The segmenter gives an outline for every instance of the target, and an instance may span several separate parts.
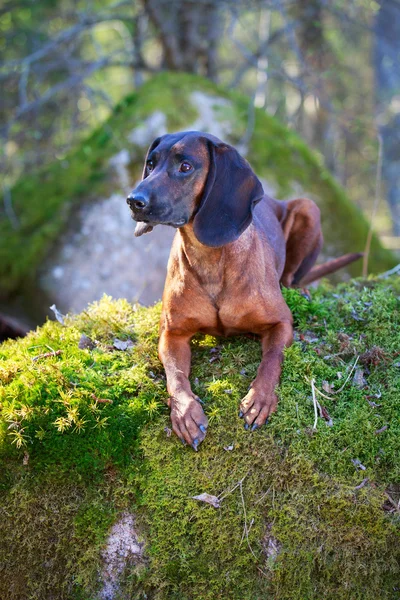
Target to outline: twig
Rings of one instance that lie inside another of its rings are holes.
[[[329,396],[320,391],[315,385],[315,379],[307,380],[311,385],[312,394],[314,409],[315,420],[314,421],[313,430],[316,431],[317,427],[318,413],[317,408],[319,411],[321,418],[324,418],[322,408],[318,401],[316,397],[316,393],[328,400],[335,400],[334,396],[342,392],[345,386],[349,380],[359,360],[360,356],[357,356],[347,378],[339,390],[332,392],[332,396]]]
[[[400,273],[400,263],[391,269],[379,275],[378,274],[378,278],[386,278],[396,274]]]
[[[326,410],[326,414],[325,416],[322,408],[316,397],[315,398],[315,402],[318,408],[320,418],[324,420],[331,426],[333,425],[332,419],[331,419]],[[314,391],[319,391],[315,388],[315,384],[314,387]]]
[[[367,479],[366,477],[361,483],[354,488],[355,490],[362,489],[369,481],[368,477]]]
[[[395,502],[393,498],[391,497],[387,491],[384,491],[385,494],[390,503],[394,508],[395,510],[400,512],[400,502],[399,500],[399,505]]]
[[[314,409],[315,419],[313,427],[313,431],[317,429],[317,422],[318,416],[317,407],[317,403],[315,391],[315,384],[314,386],[315,381],[313,378],[311,381],[311,385],[313,401]]]
[[[43,358],[45,358],[57,356],[61,355],[62,351],[60,350],[56,350],[58,351],[54,351],[38,355],[32,359],[35,362]]]
[[[255,503],[255,505],[259,504],[268,494],[270,491],[272,487],[272,484],[268,489]]]
[[[242,503],[245,523],[244,526],[244,532],[246,536],[246,538],[247,544],[252,555],[257,562],[259,560],[255,554],[250,544],[248,536],[249,530],[247,526],[247,514],[244,500],[243,491],[242,481],[239,482],[241,498]],[[258,565],[257,568],[264,576],[268,578],[268,576]],[[243,541],[243,537],[242,535],[242,539]]]
[[[240,544],[243,540],[245,534],[247,543],[251,553],[257,562],[259,560],[251,547],[248,537],[248,535],[255,520],[251,520],[250,527],[247,526],[247,514],[244,500],[243,489],[243,482],[250,473],[249,471],[244,477],[233,486],[230,490],[218,496],[219,503],[220,502],[235,490],[239,487],[243,509],[245,523],[244,526],[244,530]],[[257,569],[266,577],[268,577],[266,573],[257,565]],[[264,496],[268,493],[271,488],[271,486],[264,495]],[[261,498],[258,502],[262,499]]]
[[[254,518],[253,518],[250,523],[249,527],[248,528],[248,533],[249,533],[254,523]],[[243,531],[242,537],[240,542],[240,546],[242,544],[245,534],[245,528]]]
[[[333,391],[331,396],[329,396],[320,391],[319,389],[314,386],[315,391],[321,396],[329,400],[335,400],[334,395],[336,395],[342,392],[345,386],[349,380],[357,364],[360,357],[361,356],[357,356],[355,361],[349,373],[349,374],[344,383],[339,390],[335,391]]]
[[[258,560],[253,551],[249,542],[248,536],[247,519],[247,514],[244,500],[243,491],[243,487],[242,480],[239,485],[240,489],[241,498],[243,509],[245,523],[244,524],[244,532],[246,536],[247,543],[252,554],[255,559]]]
[[[238,487],[242,484],[244,480],[249,474],[249,471],[243,478],[234,485],[235,486],[225,493],[224,493],[217,497],[220,502],[230,494]]]
[[[387,430],[388,429],[388,425],[384,425],[384,426],[374,432],[375,435],[378,435],[383,432]]]
[[[93,392],[91,395],[91,398],[95,400],[98,403],[108,403],[112,404],[114,402],[110,399],[98,398]]]
[[[368,275],[368,263],[373,232],[373,225],[376,215],[378,207],[380,202],[381,192],[382,171],[383,153],[383,141],[382,137],[378,132],[378,139],[379,145],[377,167],[376,175],[375,196],[373,207],[371,214],[370,225],[364,250],[363,265],[362,275],[365,277]]]

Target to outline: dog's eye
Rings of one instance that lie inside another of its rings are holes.
[[[185,173],[189,172],[193,168],[191,164],[185,161],[186,162],[182,162],[180,166],[180,171]]]
[[[147,161],[146,167],[148,171],[149,172],[153,171],[154,167],[154,162],[152,160],[148,160],[150,161]]]

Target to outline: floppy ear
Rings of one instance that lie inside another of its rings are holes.
[[[207,138],[210,155],[210,166],[201,204],[194,218],[193,225],[194,232],[197,238],[202,244],[212,247],[219,247],[234,241],[240,236],[249,225],[252,219],[252,211],[256,203],[261,200],[264,194],[261,183],[248,164],[233,147],[226,144],[216,144]]]

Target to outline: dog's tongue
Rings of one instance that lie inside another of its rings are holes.
[[[136,236],[134,237],[139,237],[144,234],[147,233],[151,232],[153,230],[153,226],[149,225],[148,223],[142,222],[137,222],[134,234]]]

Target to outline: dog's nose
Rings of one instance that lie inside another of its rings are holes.
[[[148,199],[147,199],[143,196],[130,194],[127,199],[128,204],[132,209],[141,210],[147,207],[149,203]]]

